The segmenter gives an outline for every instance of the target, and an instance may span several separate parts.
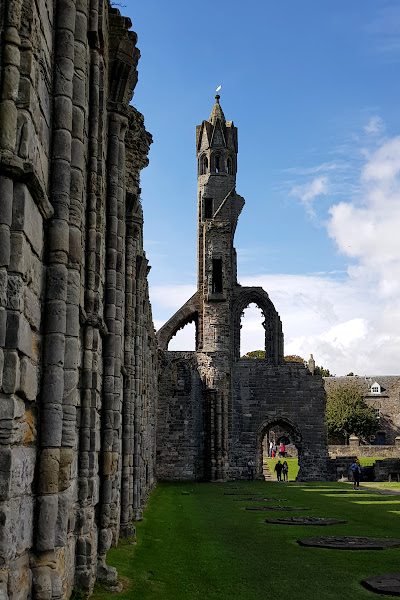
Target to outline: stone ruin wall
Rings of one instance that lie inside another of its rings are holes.
[[[300,470],[298,476],[299,480],[325,480],[330,477],[328,464],[327,437],[324,421],[326,399],[322,380],[320,376],[311,374],[303,365],[292,363],[269,365],[258,359],[240,359],[235,365],[233,372],[233,403],[234,409],[232,417],[232,453],[231,474],[236,477],[243,477],[248,458],[252,456],[256,460],[257,472],[262,473],[262,451],[263,439],[269,428],[284,427],[297,448]]]
[[[160,351],[160,379],[157,427],[157,478],[166,480],[183,479],[209,480],[219,426],[222,438],[222,450],[227,456],[227,479],[247,479],[247,462],[251,456],[256,462],[258,475],[262,477],[262,456],[263,438],[268,429],[281,430],[291,437],[299,454],[299,480],[324,480],[333,478],[327,451],[324,415],[325,394],[321,377],[312,374],[300,364],[269,365],[265,361],[254,359],[243,359],[233,363],[232,374],[232,398],[226,412],[227,440],[225,434],[221,406],[218,410],[218,390],[206,390],[200,376],[203,354],[194,352],[176,352]]]
[[[159,351],[160,363],[159,393],[157,423],[157,457],[156,474],[158,480],[201,480],[205,478],[204,467],[204,444],[205,440],[204,423],[205,418],[202,397],[202,384],[197,369],[196,352],[183,352]]]
[[[90,592],[96,577],[114,580],[115,572],[104,564],[106,552],[120,537],[134,534],[132,520],[140,519],[142,508],[154,484],[155,416],[157,393],[157,356],[147,285],[148,264],[143,249],[139,172],[146,164],[151,137],[145,130],[142,116],[129,104],[137,79],[136,33],[129,31],[130,22],[104,0],[4,0],[0,6],[0,522],[0,599],[9,600],[68,598],[74,586]]]

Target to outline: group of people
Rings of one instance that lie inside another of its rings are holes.
[[[286,460],[282,463],[279,459],[274,468],[274,470],[276,473],[278,482],[281,481],[288,481],[288,464]],[[361,476],[361,467],[360,463],[357,458],[354,463],[350,466],[350,470],[353,475],[353,489],[359,489],[359,485]],[[247,463],[248,475],[248,480],[254,480],[255,468],[255,464],[254,459],[250,458]],[[281,448],[285,448],[283,444],[281,444]],[[275,454],[270,457],[275,458]],[[269,443],[274,445],[274,442]]]
[[[270,441],[269,444],[268,454],[269,458],[275,458],[278,452],[278,447],[275,441]],[[279,449],[279,456],[284,457],[286,456],[286,449],[285,445],[282,440],[280,444]]]
[[[288,481],[288,465],[286,459],[282,464],[280,460],[279,459],[274,468],[274,470],[276,473],[278,482],[283,480],[284,481]]]

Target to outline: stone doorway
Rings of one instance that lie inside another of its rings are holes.
[[[278,448],[276,457],[284,460],[286,458],[298,458],[300,454],[300,442],[301,438],[296,426],[285,419],[280,419],[264,424],[260,430],[257,457],[257,472],[267,478],[269,472],[266,466],[267,461],[269,457],[269,442],[274,440]],[[279,448],[282,442],[285,444],[285,456],[281,457],[279,453]]]

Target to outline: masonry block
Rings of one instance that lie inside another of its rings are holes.
[[[36,399],[38,390],[38,370],[37,366],[32,363],[31,360],[26,357],[22,357],[20,361],[20,381],[19,392],[28,400],[32,401]]]
[[[19,350],[22,353],[31,358],[37,358],[38,349],[35,345],[34,338],[29,323],[22,314],[9,311],[7,313],[7,326],[6,339],[5,343],[7,348]]]
[[[43,246],[43,220],[37,207],[26,185],[22,184],[15,184],[14,189],[13,220],[13,230],[19,230],[23,232],[30,243],[37,256],[41,257]]]

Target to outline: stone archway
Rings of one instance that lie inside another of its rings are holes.
[[[264,318],[265,340],[264,349],[266,353],[265,360],[267,363],[277,365],[283,362],[283,337],[281,319],[268,295],[262,288],[254,287],[244,287],[238,286],[235,290],[232,314],[233,320],[233,356],[235,360],[240,360],[240,340],[241,318],[244,310],[252,303],[256,304],[261,310]]]
[[[263,469],[264,465],[263,460],[265,453],[265,438],[269,440],[271,439],[277,443],[284,439],[286,443],[285,445],[292,444],[296,451],[292,454],[300,459],[302,447],[302,438],[300,430],[294,422],[287,418],[279,416],[275,418],[264,422],[259,429],[257,435],[256,469],[257,475],[262,478],[263,474]]]

